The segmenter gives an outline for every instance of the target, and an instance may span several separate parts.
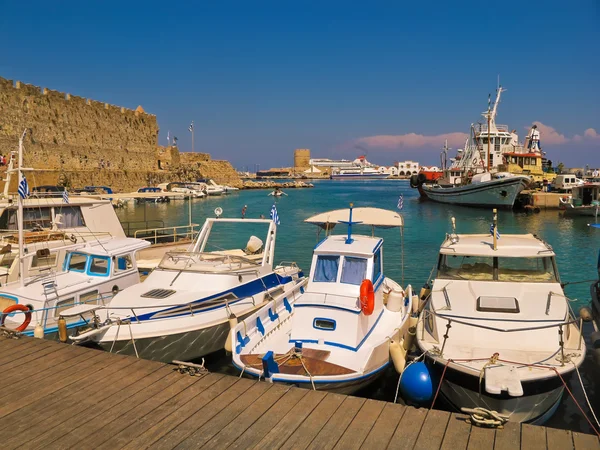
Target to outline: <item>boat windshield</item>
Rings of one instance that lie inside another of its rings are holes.
[[[437,278],[448,279],[483,281],[522,282],[558,282],[553,258],[548,256],[527,258],[523,257],[492,257],[460,255],[440,255]]]
[[[161,261],[158,267],[162,269],[217,273],[224,272],[232,272],[260,266],[262,262],[262,254],[242,256],[236,252],[243,253],[241,250],[231,250],[227,251],[217,252],[212,253],[208,252],[167,252]]]

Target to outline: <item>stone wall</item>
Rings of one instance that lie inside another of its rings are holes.
[[[35,172],[35,185],[64,182],[73,187],[94,184],[111,185],[115,190],[130,191],[155,182],[178,181],[177,176],[184,174],[190,177],[212,177],[218,182],[241,185],[241,181],[232,166],[226,161],[212,161],[209,154],[194,154],[193,160],[181,158],[177,147],[158,147],[158,135],[159,129],[156,116],[146,113],[141,106],[133,110],[104,103],[19,82],[14,82],[0,77],[0,153],[6,156],[17,148],[20,135],[26,129],[24,161],[26,166],[38,169],[48,169],[48,172]],[[187,162],[193,162],[191,169]]]

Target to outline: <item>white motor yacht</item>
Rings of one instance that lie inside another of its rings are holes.
[[[244,318],[266,304],[285,296],[287,291],[303,281],[303,274],[295,264],[274,266],[274,254],[277,225],[271,220],[246,219],[208,218],[188,251],[167,252],[159,265],[141,284],[116,295],[108,308],[96,308],[98,327],[71,339],[76,342],[92,341],[105,349],[119,353],[137,355],[143,358],[168,362],[175,360],[193,360],[223,348],[229,332],[231,321]],[[263,240],[255,236],[263,232]]]
[[[305,220],[329,230],[340,222],[348,224],[348,235],[330,235],[320,242],[314,250],[309,279],[293,288],[278,300],[267,303],[264,307],[241,322],[231,331],[231,339],[234,343],[233,364],[245,374],[273,382],[291,383],[302,387],[350,393],[374,381],[390,363],[390,343],[397,342],[406,334],[411,312],[411,288],[404,289],[397,283],[384,275],[383,238],[352,234],[352,224],[387,227],[403,227],[402,217],[396,212],[373,208],[357,208],[335,210]]]
[[[586,351],[577,320],[562,289],[553,249],[545,242],[532,234],[498,234],[495,216],[491,234],[449,234],[441,245],[433,289],[420,318],[416,336],[418,347],[433,380],[441,380],[441,393],[456,409],[481,407],[506,416],[510,421],[541,423],[553,414],[561,400],[564,389],[563,379],[583,363]]]

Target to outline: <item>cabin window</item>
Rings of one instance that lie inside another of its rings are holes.
[[[462,279],[482,281],[493,281],[493,257],[453,255],[441,255],[440,262],[438,269],[438,277],[440,278],[461,280]]]
[[[313,322],[313,328],[321,330],[330,331],[334,331],[336,328],[336,321],[331,319],[321,318],[315,318]]]
[[[85,271],[88,256],[84,254],[78,253],[71,253],[69,259],[68,271],[83,272]]]
[[[367,260],[363,258],[349,257],[345,257],[344,260],[341,278],[341,283],[356,285],[360,285],[366,277],[367,264]]]
[[[529,157],[525,157],[524,160],[524,164],[526,165],[530,165],[530,159]]]
[[[92,256],[89,271],[90,275],[98,275],[105,276],[109,274],[109,258],[107,257],[96,256]]]
[[[85,226],[85,224],[81,210],[79,206],[63,206],[59,208],[55,208],[55,212],[56,224],[59,229],[73,228]]]
[[[116,263],[114,267],[114,273],[121,273],[121,272],[129,270],[133,268],[133,265],[131,255],[124,255],[116,258]]]
[[[94,290],[80,295],[80,303],[85,304],[99,304],[99,292],[98,290]]]
[[[36,228],[51,228],[52,224],[51,208],[47,207],[39,207],[37,208],[25,208],[23,212],[23,225],[24,229],[29,230]],[[12,209],[5,210],[0,217],[0,229],[11,230],[18,230],[17,219],[17,211]]]
[[[74,306],[75,306],[75,298],[73,297],[71,298],[59,301],[56,304],[55,312],[54,313],[54,317],[59,317],[61,312]]]
[[[324,255],[319,255],[317,259],[314,278],[313,281],[318,282],[336,282],[337,278],[337,274],[339,266],[340,256]]]
[[[57,253],[50,253],[49,251],[45,252],[41,251],[37,251],[35,255],[32,258],[31,268],[48,267],[55,266],[57,262]]]
[[[498,260],[498,280],[512,282],[556,282],[557,280],[554,269],[554,265],[551,257],[518,258],[500,257]]]
[[[381,252],[381,248],[375,253],[374,257],[373,276],[373,282],[376,282],[380,276],[382,272],[382,263]]]

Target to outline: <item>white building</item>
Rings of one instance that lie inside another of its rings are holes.
[[[407,161],[401,162],[396,162],[396,166],[398,169],[398,176],[414,175],[419,174],[420,166],[418,162],[411,161]]]

